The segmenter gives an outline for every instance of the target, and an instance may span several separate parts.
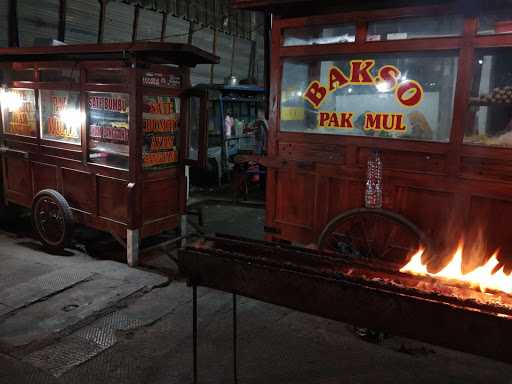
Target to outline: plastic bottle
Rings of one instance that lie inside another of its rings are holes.
[[[366,182],[365,195],[365,206],[368,208],[382,208],[382,162],[380,152],[374,150],[370,155],[368,159],[367,168]]]

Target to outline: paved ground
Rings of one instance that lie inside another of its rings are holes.
[[[122,252],[106,239],[83,234],[79,236],[91,249],[109,251],[91,256],[75,249],[66,256],[49,255],[40,251],[36,243],[25,237],[19,238],[4,232],[0,236],[0,384],[27,383],[67,384],[126,383],[191,383],[192,362],[191,325],[191,289],[178,279],[171,282],[163,275],[141,269],[130,269],[121,262],[103,259],[109,255],[117,258]],[[275,383],[320,384],[349,383],[512,383],[512,366],[396,337],[387,338],[380,344],[369,343],[357,337],[349,326],[248,299],[239,298],[239,383]],[[200,383],[232,383],[231,295],[199,288],[199,365]],[[263,210],[235,207],[210,202],[204,208],[206,228],[211,231],[219,231],[258,238],[262,235]],[[157,252],[148,259],[156,261],[152,266],[168,272],[173,269],[168,257]]]

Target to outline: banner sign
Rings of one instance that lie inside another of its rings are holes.
[[[128,145],[129,129],[129,97],[127,94],[115,93],[110,93],[90,92],[88,95],[88,114],[89,134],[91,138],[103,142]]]
[[[76,143],[80,144],[81,122],[81,117],[79,99],[79,92],[51,90],[40,90],[40,100],[42,131],[42,137],[46,139]]]
[[[35,96],[34,90],[28,89],[8,89],[2,93],[1,101],[4,121],[3,119],[5,133],[17,135],[30,136],[34,137],[37,135],[36,128],[36,119]]]
[[[167,73],[150,72],[146,72],[142,77],[142,86],[156,87],[173,88],[177,89],[181,88],[181,76],[179,75]]]
[[[143,165],[145,169],[156,169],[165,168],[173,164],[178,162],[178,158],[177,133],[179,117],[179,99],[168,96],[153,96],[145,95],[143,98],[143,125],[144,133],[143,156]]]
[[[397,67],[390,65],[384,65],[375,70],[375,60],[351,60],[349,73],[345,73],[339,68],[333,65],[329,68],[324,84],[317,79],[310,83],[302,96],[314,109],[318,110],[318,127],[327,128],[350,129],[354,128],[354,111],[325,111],[319,110],[328,95],[349,86],[372,86],[380,92],[393,92],[395,100],[400,109],[417,107],[423,101],[424,91],[422,87],[417,81],[405,78]],[[393,131],[397,133],[402,133],[406,131],[405,117],[402,113],[386,112],[376,112],[368,111],[363,115],[362,129],[373,131]]]

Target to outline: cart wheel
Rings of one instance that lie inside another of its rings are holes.
[[[330,221],[320,235],[318,244],[320,252],[333,253],[350,257],[358,258],[377,259],[395,264],[406,262],[408,256],[417,251],[420,247],[428,249],[430,244],[421,230],[409,220],[399,214],[383,209],[376,209],[360,208],[347,211]]]
[[[39,192],[34,198],[32,206],[32,218],[33,226],[39,238],[46,249],[52,252],[57,252],[62,250],[68,245],[72,235],[74,227],[74,222],[72,212],[69,205],[63,196],[57,191],[50,189],[46,189]]]

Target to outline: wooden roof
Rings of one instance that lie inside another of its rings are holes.
[[[41,47],[11,48],[0,48],[0,62],[54,61],[65,61],[70,60],[74,61],[93,60],[137,60],[159,64],[173,64],[190,66],[194,66],[198,64],[215,64],[219,63],[219,57],[205,51],[189,44],[150,42],[137,42],[131,43],[91,44],[49,46]]]
[[[285,17],[297,15],[319,14],[333,11],[337,12],[357,10],[374,9],[396,7],[442,4],[451,4],[463,11],[468,7],[472,9],[476,8],[482,10],[489,9],[510,8],[512,5],[512,0],[231,0],[232,7],[242,9],[249,9],[272,12]]]

